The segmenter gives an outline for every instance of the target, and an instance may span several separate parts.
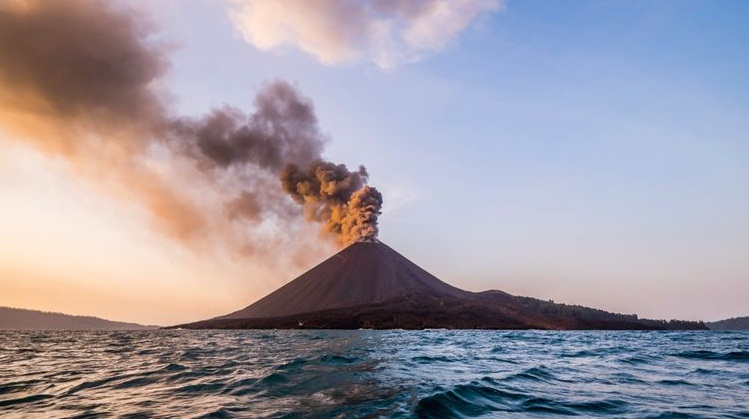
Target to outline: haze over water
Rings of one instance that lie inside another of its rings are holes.
[[[749,418],[749,332],[599,332],[499,331],[297,331],[185,331],[175,330],[134,332],[0,332],[0,411],[3,417],[361,417],[541,417],[560,415],[595,417],[710,417]]]

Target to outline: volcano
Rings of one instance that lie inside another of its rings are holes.
[[[705,329],[704,323],[640,319],[635,315],[622,315],[585,307],[560,304],[527,297],[514,296],[501,291],[469,292],[447,284],[418,266],[382,242],[374,240],[356,242],[260,300],[238,311],[220,317],[174,327],[231,329],[264,328],[356,329],[361,328],[386,329],[396,328],[405,329],[442,328],[461,329],[621,329],[625,330],[652,329]]]

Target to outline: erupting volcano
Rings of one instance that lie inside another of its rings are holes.
[[[272,293],[243,309],[217,318],[179,326],[183,328],[265,329],[272,328],[356,329],[361,328],[386,329],[460,328],[469,329],[705,329],[702,323],[674,321],[669,322],[641,319],[634,315],[622,315],[589,308],[560,304],[524,297],[517,297],[500,291],[470,292],[452,286],[440,280],[404,257],[371,234],[357,241]]]
[[[246,308],[223,317],[227,319],[233,319],[286,316],[368,304],[379,304],[401,298],[416,300],[426,298],[469,298],[471,293],[453,287],[441,281],[379,241],[358,241],[347,247],[340,252],[264,298]]]

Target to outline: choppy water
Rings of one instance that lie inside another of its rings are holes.
[[[0,417],[358,417],[541,417],[559,415],[678,418],[687,417],[720,417],[749,418],[749,333],[725,332],[553,332],[531,331],[150,331],[142,332],[0,332]]]

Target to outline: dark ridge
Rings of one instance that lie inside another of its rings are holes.
[[[0,330],[145,330],[159,328],[156,326],[149,326],[131,323],[112,321],[90,316],[81,316],[50,312],[6,307],[0,307]]]
[[[670,321],[640,319],[635,315],[623,315],[580,306],[560,304],[527,297],[519,297],[495,290],[476,293],[462,290],[441,281],[381,242],[359,242],[351,245],[252,305],[228,315],[174,327],[204,329],[420,329],[430,328],[471,329],[632,330],[708,329],[700,322]]]
[[[744,317],[739,317],[722,320],[719,321],[706,323],[707,327],[708,327],[712,330],[716,330],[727,331],[731,330],[738,331],[742,331],[749,330],[749,316]]]

